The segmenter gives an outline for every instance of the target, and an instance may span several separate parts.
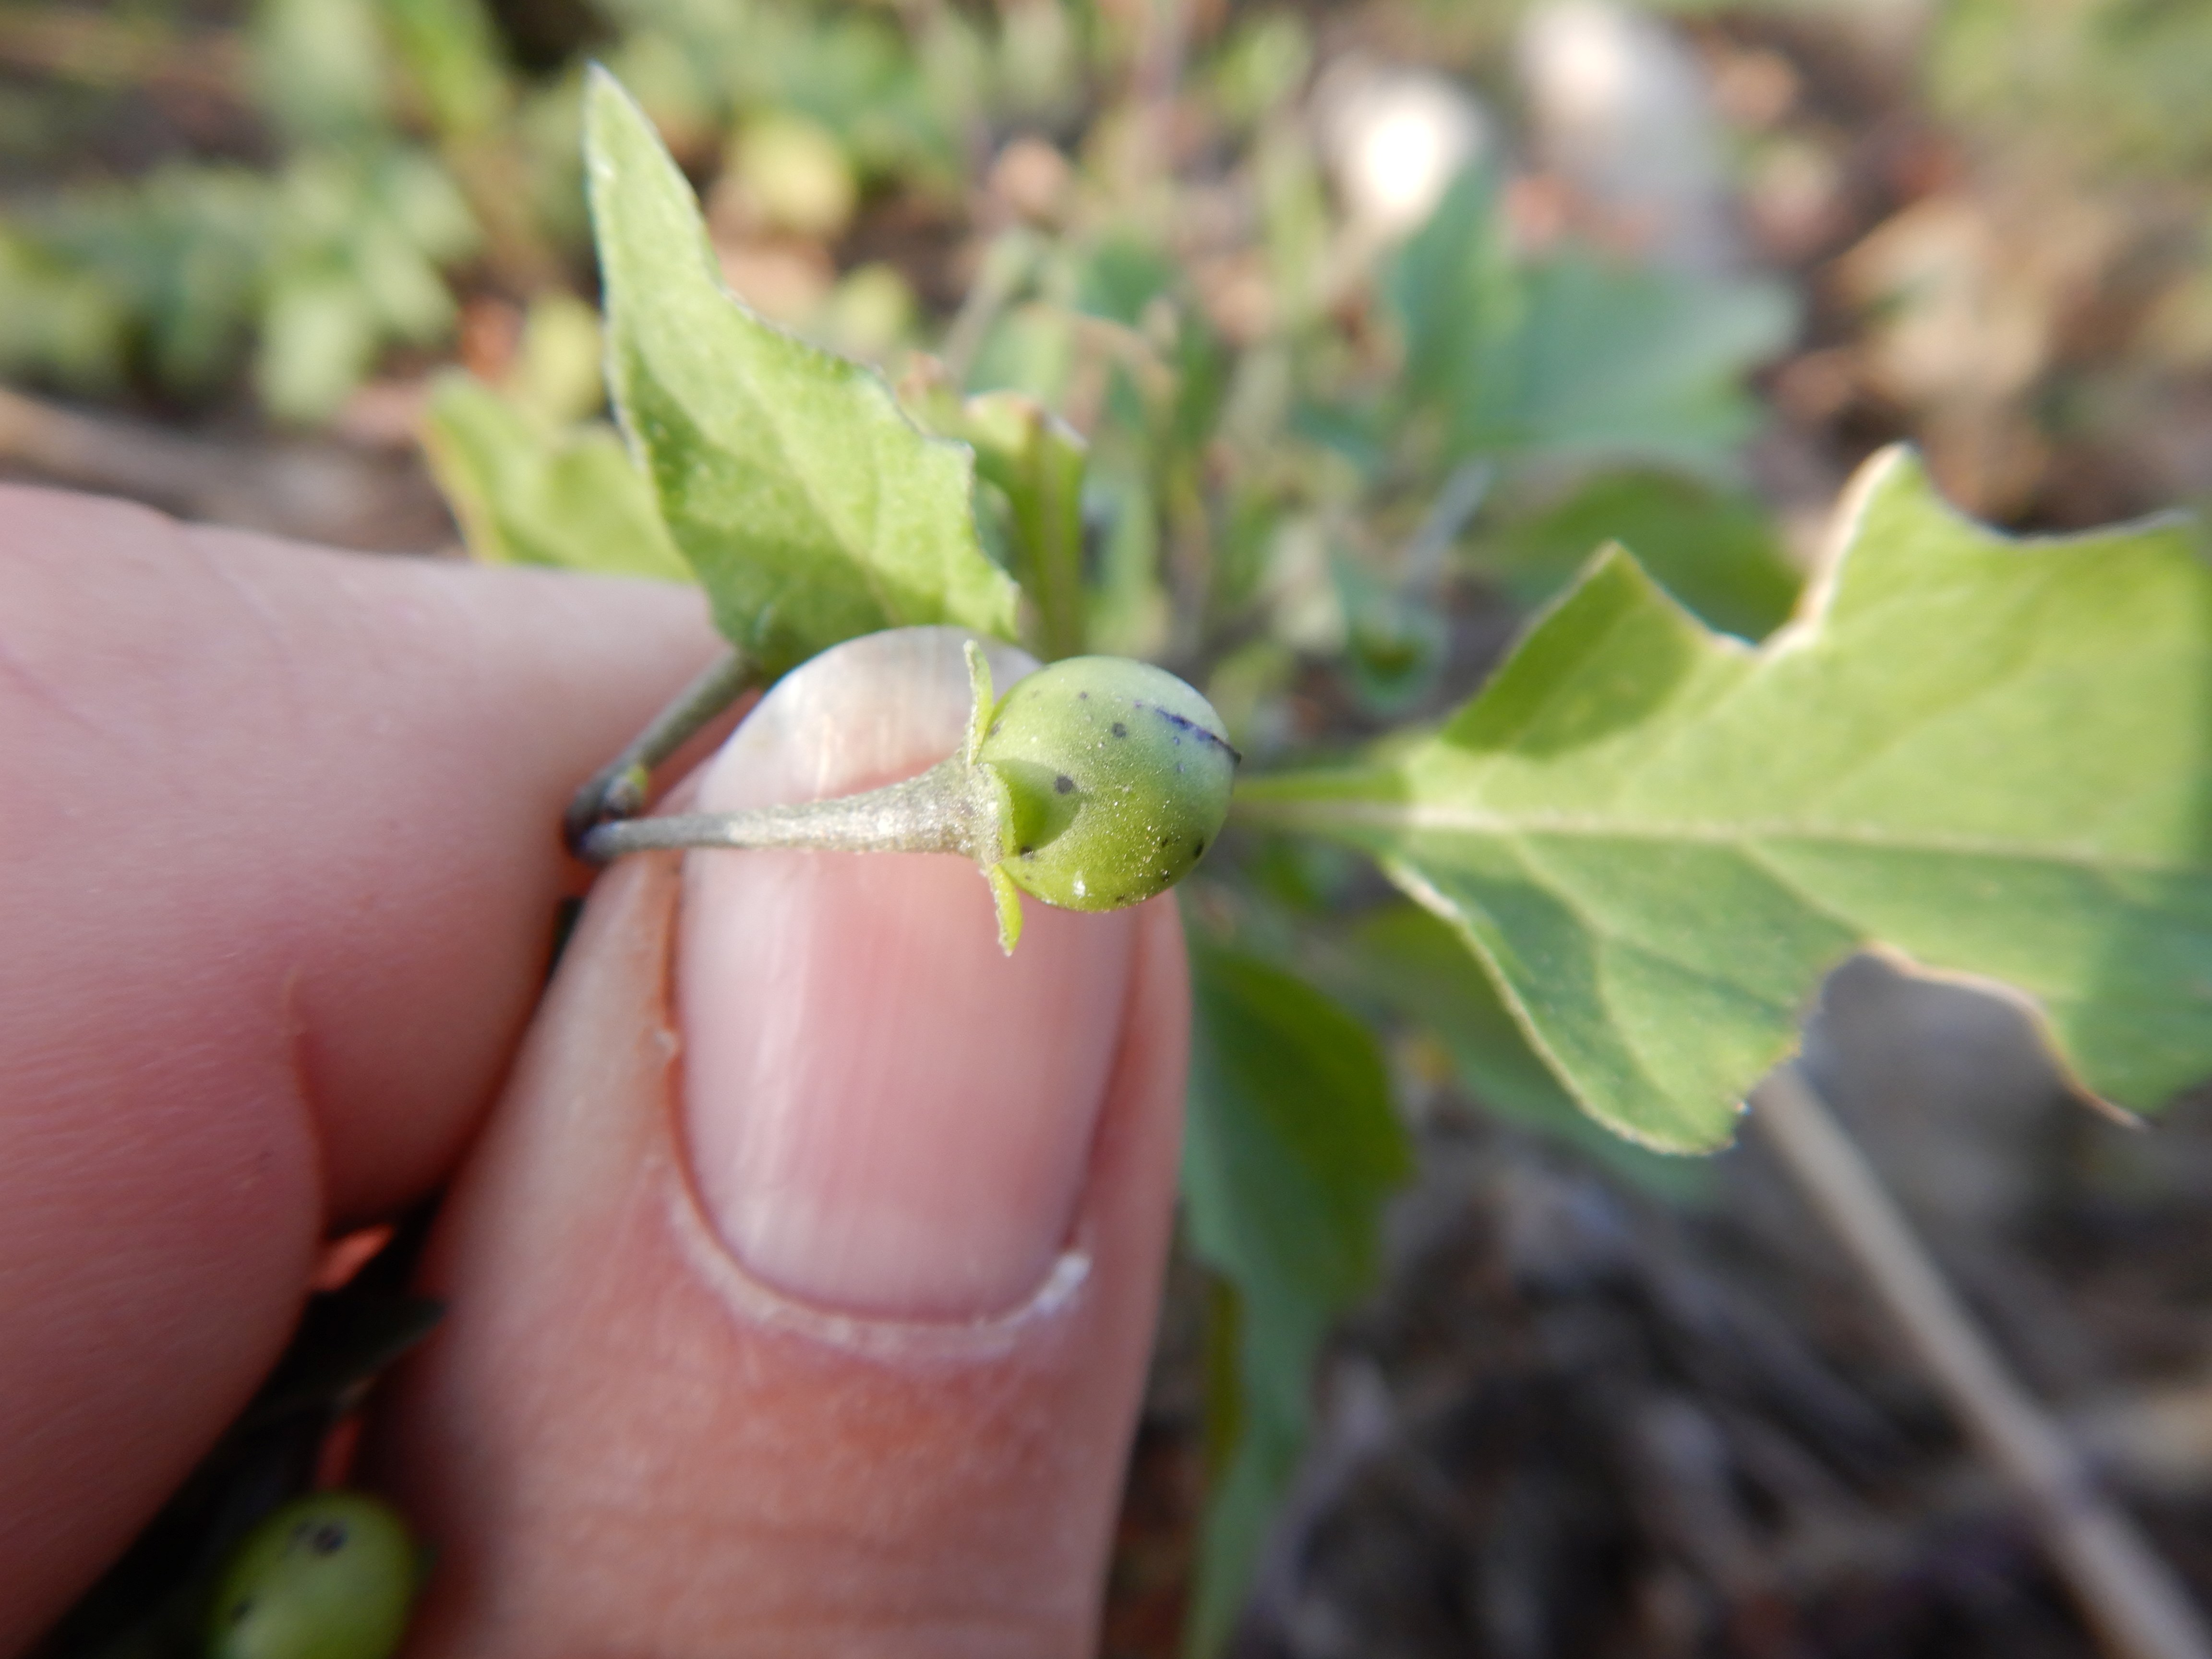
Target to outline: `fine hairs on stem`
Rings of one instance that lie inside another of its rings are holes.
[[[1092,911],[1126,908],[1164,890],[1192,869],[1214,842],[1226,817],[1237,757],[1218,714],[1200,694],[1163,669],[1123,658],[1066,657],[1026,677],[999,700],[982,652],[971,640],[966,647],[973,702],[963,748],[916,777],[846,797],[730,812],[586,823],[574,843],[581,855],[599,863],[638,851],[697,848],[954,853],[974,860],[988,878],[997,909],[1002,947],[1011,952],[1021,933],[1021,892],[1061,908]]]
[[[962,854],[988,866],[1003,857],[1003,840],[999,823],[999,791],[959,754],[915,777],[849,796],[720,814],[690,814],[600,823],[584,835],[580,850],[588,860],[603,863],[626,854],[647,850],[703,848],[795,848],[847,852],[923,852]]]
[[[631,817],[643,810],[649,792],[652,772],[757,683],[757,670],[742,652],[732,647],[701,672],[623,750],[578,791],[563,817],[565,843],[580,856],[601,861],[613,854],[594,855],[586,849],[594,827]]]

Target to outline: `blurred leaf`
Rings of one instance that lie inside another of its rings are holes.
[[[1425,227],[1407,242],[1386,276],[1386,289],[1406,338],[1405,388],[1414,407],[1431,406],[1447,420],[1447,459],[1490,453],[1659,463],[1709,473],[1726,471],[1730,451],[1753,430],[1757,410],[1741,383],[1747,372],[1787,345],[1796,326],[1796,306],[1787,289],[1773,283],[1705,278],[1566,252],[1522,265],[1511,254],[1492,179],[1474,170],[1457,179]]]
[[[1244,19],[1230,33],[1216,55],[1211,74],[1214,98],[1223,115],[1235,125],[1250,126],[1285,102],[1304,86],[1313,60],[1313,42],[1307,25],[1293,13],[1270,11]]]
[[[843,149],[831,132],[809,118],[777,112],[748,121],[732,148],[728,173],[745,189],[754,208],[769,226],[797,234],[829,241],[845,232],[858,205],[859,186]]]
[[[605,403],[602,335],[598,311],[573,295],[556,292],[540,295],[532,301],[526,316],[520,350],[505,389],[519,406],[554,428],[599,413]]]
[[[1486,447],[1495,434],[1558,452],[1668,461],[1695,470],[1715,471],[1755,428],[1759,411],[1742,383],[1749,370],[1786,347],[1796,328],[1796,303],[1785,286],[1764,281],[1723,282],[1571,255],[1550,259],[1530,270],[1528,316],[1516,343],[1508,378],[1513,401],[1500,407],[1478,380],[1462,384],[1457,411],[1461,441],[1470,447]]]
[[[256,390],[264,406],[281,420],[311,422],[330,414],[365,376],[374,362],[378,331],[371,303],[357,284],[341,270],[309,268],[281,273],[264,301],[255,376]]]
[[[377,126],[385,118],[387,63],[374,0],[257,0],[251,35],[255,100],[289,138],[309,140],[352,138]]]
[[[965,383],[971,391],[1014,390],[1025,393],[1049,408],[1060,404],[1073,372],[1076,347],[1072,319],[1065,311],[1043,304],[1027,304],[1012,308],[998,320],[979,349]]]
[[[426,107],[434,129],[448,138],[467,137],[486,131],[507,112],[510,95],[498,37],[489,15],[477,0],[382,0],[381,14],[397,52]]]
[[[1161,576],[1158,506],[1147,483],[1124,470],[1094,467],[1085,498],[1086,520],[1097,542],[1097,568],[1088,605],[1087,641],[1090,648],[1109,653],[1146,657],[1157,654],[1166,639],[1170,622],[1169,596]]]
[[[1538,1048],[1583,1108],[1623,1134],[1660,1150],[1699,1151],[1727,1143],[1746,1091],[1795,1046],[1799,1016],[1826,969],[1856,949],[1885,946],[1938,973],[1986,977],[2014,988],[2038,1010],[2057,1054],[2089,1090],[2140,1110],[2212,1073],[2212,803],[2204,783],[2212,736],[2212,582],[2191,526],[2166,520],[2075,538],[2015,544],[1949,513],[1911,456],[1896,450],[1870,464],[1855,487],[1851,535],[1810,617],[1755,651],[1706,631],[1614,549],[1534,629],[1488,686],[1437,734],[1369,770],[1255,780],[1239,793],[1249,817],[1365,847],[1402,888],[1460,929]]]
[[[113,381],[125,362],[144,363],[165,387],[186,392],[207,389],[237,366],[268,254],[278,192],[272,180],[241,167],[169,162],[138,180],[76,190],[22,210],[0,275],[6,310],[21,330],[48,336],[49,344],[27,355],[28,365],[46,368],[67,384],[94,386]],[[88,356],[82,329],[106,337],[99,356]],[[79,289],[75,296],[40,292],[40,280]],[[42,317],[55,301],[67,302]]]
[[[695,578],[659,520],[651,487],[611,428],[595,424],[556,435],[494,392],[461,372],[447,372],[434,387],[424,422],[423,441],[431,465],[475,556],[488,562],[535,564],[687,582]]]
[[[1624,543],[1659,583],[1711,626],[1747,639],[1761,639],[1785,619],[1796,600],[1801,579],[1783,555],[1770,518],[1755,501],[1664,473],[1628,472],[1598,477],[1553,507],[1508,526],[1484,549],[1485,559],[1523,605],[1547,601],[1576,576],[1594,550],[1610,540]]]
[[[1167,256],[1148,243],[1127,234],[1107,237],[1088,250],[1073,267],[1071,301],[1073,310],[1132,327],[1139,326],[1151,301],[1170,291],[1176,280],[1176,267]]]
[[[0,372],[47,375],[74,389],[113,386],[122,380],[130,317],[124,301],[107,285],[56,258],[28,239],[0,227]]]
[[[1237,1310],[1233,1427],[1210,1494],[1187,1650],[1196,1656],[1216,1652],[1231,1631],[1269,1522],[1295,1468],[1306,1432],[1313,1362],[1332,1319],[1368,1288],[1376,1267],[1376,1233],[1382,1200],[1409,1171],[1410,1152],[1391,1109],[1383,1063],[1366,1028],[1304,981],[1252,957],[1200,945],[1192,953],[1196,1009],[1182,1188],[1192,1247],[1234,1290]]]
[[[331,149],[303,151],[284,171],[270,216],[270,246],[265,251],[255,381],[264,406],[279,419],[309,422],[327,416],[373,369],[378,353],[391,342],[427,345],[443,337],[455,321],[456,309],[438,265],[468,252],[475,244],[475,224],[451,179],[435,161],[420,151],[393,150],[364,155]]]
[[[945,622],[1005,638],[1014,634],[1016,587],[982,553],[970,515],[970,457],[959,447],[925,438],[903,416],[878,375],[817,349],[757,319],[724,289],[690,190],[637,107],[603,70],[587,89],[588,174],[607,302],[611,388],[627,430],[651,471],[665,523],[708,588],[722,631],[772,675],[842,639],[889,627]]]
[[[810,326],[810,334],[827,348],[845,356],[880,363],[915,332],[918,304],[912,287],[895,266],[884,262],[873,262],[854,268],[841,277]]]
[[[918,66],[898,27],[884,16],[855,9],[795,15],[805,24],[783,39],[781,50],[763,57],[763,84],[778,104],[811,118],[837,136],[864,174],[958,177],[957,127],[949,132],[928,106]]]
[[[137,180],[74,191],[22,209],[11,222],[0,258],[0,295],[39,340],[12,349],[0,328],[0,358],[79,386],[110,386],[127,370],[144,370],[173,392],[211,392],[235,370],[248,343],[254,346],[256,386],[266,408],[282,420],[312,421],[328,416],[368,372],[386,343],[434,344],[454,323],[455,307],[441,269],[474,251],[477,227],[448,174],[428,154],[409,147],[336,145],[301,149],[273,176],[239,167],[168,162]]]
[[[1487,169],[1470,168],[1455,179],[1423,227],[1407,240],[1383,273],[1384,294],[1405,335],[1403,384],[1413,399],[1449,404],[1462,398],[1462,382],[1479,381],[1508,361],[1508,346],[1522,327],[1528,297],[1511,252],[1494,176]]]
[[[1408,708],[1434,684],[1448,645],[1448,625],[1434,595],[1405,592],[1352,559],[1338,556],[1330,563],[1344,621],[1346,656],[1354,688],[1366,708],[1386,714]]]

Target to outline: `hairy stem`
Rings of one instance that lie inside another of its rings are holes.
[[[588,830],[580,841],[582,856],[599,863],[636,851],[680,848],[798,848],[830,851],[957,853],[988,865],[1000,856],[994,781],[957,754],[915,777],[853,795],[724,814],[693,814],[604,823]]]
[[[563,836],[570,849],[582,857],[593,827],[632,817],[642,809],[650,787],[651,772],[755,684],[755,669],[741,652],[733,647],[702,672],[658,714],[644,730],[576,793],[563,818]]]

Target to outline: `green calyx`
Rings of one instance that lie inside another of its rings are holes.
[[[1213,708],[1193,688],[1162,669],[1128,659],[1094,656],[1067,658],[1036,671],[994,702],[981,653],[971,646],[969,659],[976,698],[965,757],[975,772],[989,774],[1006,797],[995,860],[977,850],[999,901],[1002,943],[1010,950],[1019,932],[1018,890],[1061,908],[1099,912],[1141,902],[1182,878],[1212,845],[1225,818],[1238,757]]]

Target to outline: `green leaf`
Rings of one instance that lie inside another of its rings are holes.
[[[2149,1109],[2212,1072],[2212,586],[2191,526],[2167,519],[2084,536],[2014,543],[1952,514],[1905,451],[1872,461],[1856,483],[1844,544],[1804,617],[1756,650],[1705,629],[1617,548],[1601,554],[1576,589],[1537,623],[1489,686],[1436,735],[1366,770],[1261,780],[1239,799],[1249,817],[1325,834],[1370,850],[1398,884],[1461,930],[1540,1052],[1583,1107],[1621,1133],[1663,1151],[1710,1150],[1729,1140],[1744,1091],[1795,1046],[1799,1016],[1826,971],[1853,951],[1880,946],[1938,973],[1998,981],[2031,1003],[2081,1086],[2128,1108]]]
[[[1296,1466],[1306,1430],[1313,1360],[1332,1319],[1366,1289],[1376,1268],[1376,1231],[1382,1200],[1410,1169],[1407,1141],[1391,1110],[1387,1073],[1366,1027],[1304,982],[1252,957],[1200,945],[1192,951],[1196,1014],[1182,1190],[1194,1249],[1233,1287],[1237,1304],[1235,1430],[1212,1492],[1187,1645],[1193,1654],[1212,1654],[1229,1634],[1265,1531]]]
[[[556,434],[495,392],[463,373],[448,372],[433,387],[423,427],[424,449],[473,554],[486,562],[533,564],[689,582],[693,574],[660,522],[651,487],[610,428],[592,424]]]
[[[927,438],[902,416],[879,376],[775,330],[751,314],[723,288],[693,193],[641,112],[605,71],[593,71],[586,94],[586,166],[608,314],[610,386],[630,441],[647,465],[668,531],[708,590],[721,630],[771,676],[845,638],[890,627],[945,623],[1010,639],[1015,631],[1016,587],[982,553],[970,515],[971,460],[964,448]]]
[[[1350,935],[1346,957],[1325,981],[1350,1004],[1398,1018],[1429,1033],[1448,1055],[1462,1087],[1484,1108],[1508,1123],[1571,1148],[1622,1180],[1672,1202],[1689,1202],[1709,1195],[1715,1170],[1708,1163],[1656,1154],[1609,1133],[1583,1114],[1523,1034],[1492,981],[1449,924],[1409,902],[1382,908],[1362,920]]]

